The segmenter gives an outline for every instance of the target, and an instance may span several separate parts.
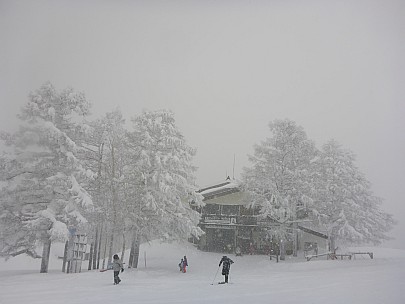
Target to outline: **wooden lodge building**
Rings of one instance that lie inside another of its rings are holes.
[[[227,177],[226,181],[201,189],[198,191],[204,198],[205,206],[200,209],[201,217],[200,226],[205,233],[198,242],[198,247],[200,250],[212,252],[234,253],[238,246],[242,254],[276,254],[280,253],[279,240],[269,238],[265,231],[280,224],[270,220],[258,220],[259,209],[249,208],[249,202],[247,194],[241,191],[238,182]],[[296,225],[297,249],[303,251],[307,254],[311,254],[328,251],[328,239],[327,235],[301,225]],[[291,238],[284,241],[284,249],[287,255],[293,253],[293,230],[291,226]]]

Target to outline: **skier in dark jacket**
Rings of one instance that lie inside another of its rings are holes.
[[[230,269],[231,264],[235,263],[231,260],[231,259],[224,255],[220,261],[219,266],[223,265],[222,271],[222,275],[226,276],[225,277],[225,282],[223,283],[228,283],[228,277]]]
[[[119,277],[119,273],[120,271],[122,272],[124,271],[123,264],[119,258],[117,254],[116,253],[113,257],[112,270],[113,268],[114,274],[114,285],[118,284],[122,281],[121,280]]]

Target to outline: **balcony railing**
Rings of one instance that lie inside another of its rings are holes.
[[[202,215],[201,222],[201,224],[208,224],[229,225],[233,225],[252,226],[256,226],[257,224],[257,220],[255,216],[247,216],[229,215],[207,214],[206,215]]]

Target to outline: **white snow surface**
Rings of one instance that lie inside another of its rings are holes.
[[[405,303],[405,251],[385,248],[351,248],[350,251],[373,251],[374,259],[362,255],[353,260],[315,260],[307,261],[302,258],[291,258],[279,263],[262,255],[236,257],[232,255],[227,255],[234,260],[230,273],[230,284],[216,284],[224,279],[220,272],[215,277],[222,254],[197,251],[191,244],[163,244],[155,242],[141,245],[139,269],[126,269],[120,276],[122,280],[121,284],[113,286],[113,271],[100,272],[95,270],[74,274],[61,273],[62,261],[56,257],[61,254],[63,246],[53,246],[51,253],[50,272],[46,274],[39,274],[40,261],[23,256],[19,256],[5,261],[0,259],[0,304],[28,303],[33,304],[84,303],[88,304],[133,303],[222,303],[243,304],[270,303],[320,303],[339,304],[346,303],[365,304],[382,303],[386,304]],[[187,255],[189,266],[187,273],[181,273],[177,267],[183,255]],[[128,252],[125,253],[124,263],[128,258]],[[88,261],[82,265],[87,269]],[[146,268],[144,257],[146,252]]]

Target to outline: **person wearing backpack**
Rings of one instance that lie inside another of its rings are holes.
[[[224,255],[220,261],[219,266],[220,267],[222,263],[223,266],[222,271],[222,275],[226,276],[225,277],[225,282],[223,283],[228,283],[228,278],[231,264],[235,263],[231,260],[231,259]]]
[[[188,264],[187,258],[185,255],[183,258],[183,267],[182,272],[185,273],[186,273],[186,271]]]
[[[114,276],[114,285],[120,284],[121,280],[119,277],[119,273],[124,271],[123,264],[119,258],[117,254],[116,253],[113,257],[112,270],[113,268]]]

